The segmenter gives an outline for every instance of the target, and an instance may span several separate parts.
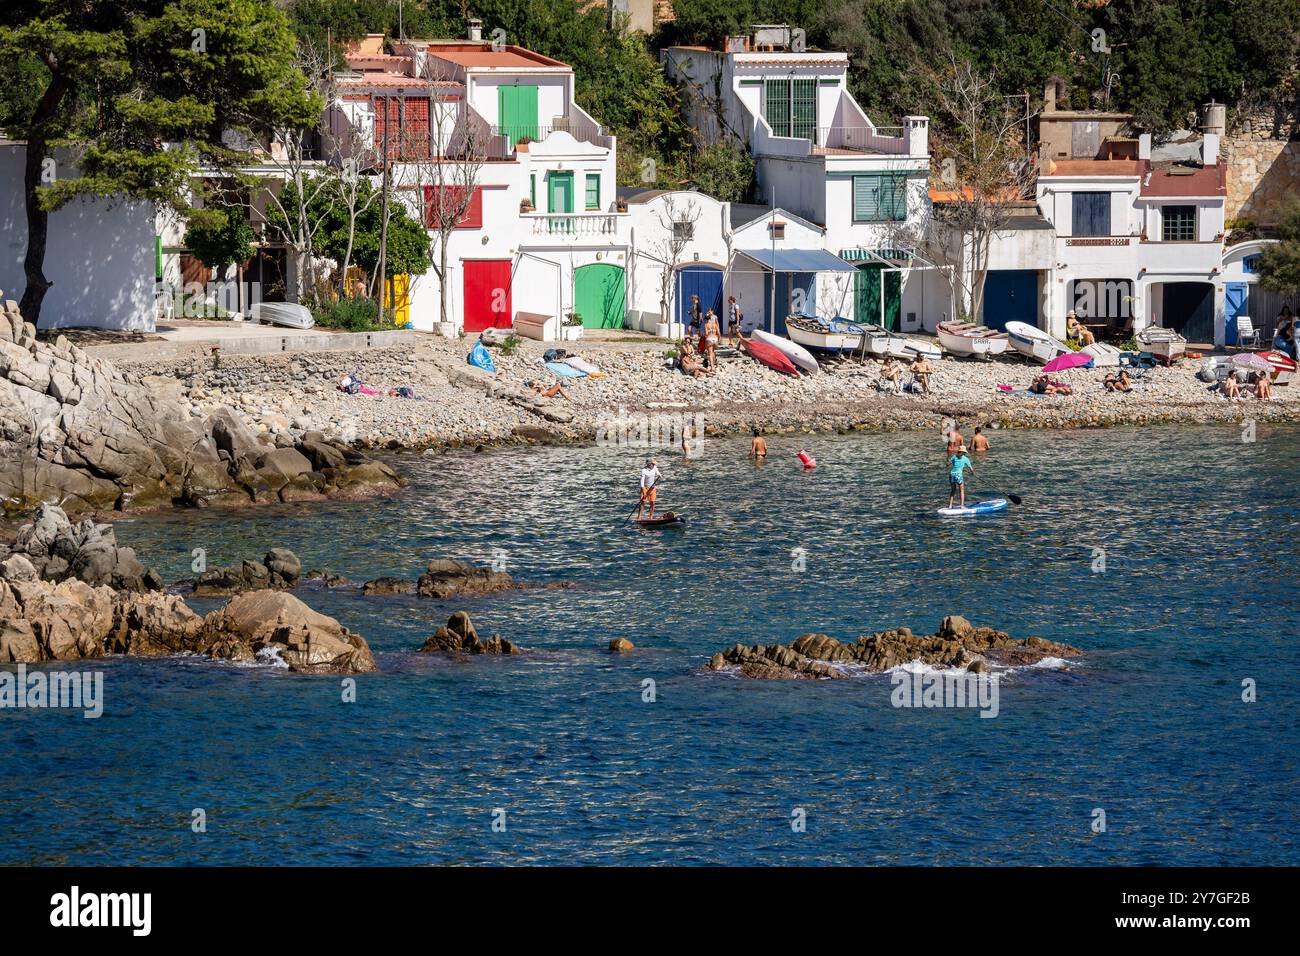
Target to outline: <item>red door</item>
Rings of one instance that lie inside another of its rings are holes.
[[[464,261],[464,329],[468,332],[477,332],[490,327],[509,327],[512,323],[511,290],[511,260]]]

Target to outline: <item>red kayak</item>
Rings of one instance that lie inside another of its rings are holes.
[[[759,362],[779,372],[797,377],[798,370],[788,357],[775,347],[753,339],[744,339],[741,343],[750,356]]]

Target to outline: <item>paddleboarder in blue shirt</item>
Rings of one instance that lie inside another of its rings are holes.
[[[960,507],[965,508],[965,503],[964,471],[969,470],[972,477],[975,474],[971,460],[967,455],[967,449],[965,444],[961,444],[949,459],[950,475],[950,498],[948,507],[952,508],[955,500],[960,500]]]

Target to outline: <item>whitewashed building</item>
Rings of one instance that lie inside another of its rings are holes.
[[[766,26],[726,39],[721,50],[672,46],[661,54],[668,75],[683,92],[687,120],[703,143],[730,141],[749,151],[755,159],[758,197],[822,230],[824,248],[855,264],[854,290],[840,314],[908,330],[932,328],[941,310],[950,308],[946,282],[904,239],[922,234],[931,214],[927,184],[930,166],[928,117],[906,116],[899,127],[876,126],[847,88],[847,54],[806,49],[800,31],[784,26]]]

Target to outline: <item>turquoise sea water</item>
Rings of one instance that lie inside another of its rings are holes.
[[[387,573],[414,577],[430,557],[455,556],[488,563],[499,548],[512,575],[529,582],[575,581],[573,590],[524,590],[446,604],[303,586],[298,596],[368,637],[383,672],[357,678],[357,703],[342,704],[340,679],[190,659],[93,661],[105,673],[105,715],[95,721],[64,711],[0,711],[0,863],[287,864],[329,863],[1300,864],[1295,832],[1300,706],[1296,677],[1300,606],[1300,429],[1260,426],[1254,444],[1223,427],[993,434],[993,455],[976,461],[976,487],[1022,494],[1025,504],[981,519],[938,519],[932,509],[947,502],[946,472],[938,434],[771,439],[765,465],[746,462],[747,441],[709,441],[696,463],[664,450],[661,505],[688,513],[686,531],[643,532],[618,527],[633,504],[641,451],[597,448],[510,449],[395,458],[413,485],[393,499],[211,513],[177,512],[120,522],[117,535],[172,580],[187,575],[194,547],[219,564],[289,546],[311,567],[328,567],[358,582]],[[734,644],[785,641],[812,629],[845,638],[903,624],[928,634],[946,613],[1078,645],[1089,655],[1064,669],[1021,669],[1004,676],[995,720],[970,709],[894,709],[886,674],[817,682],[760,682],[699,670],[712,652]],[[519,658],[454,661],[413,652],[456,607],[470,611],[481,633],[499,632],[531,650]],[[631,638],[637,652],[616,658],[604,649],[614,636]],[[821,466],[804,474],[794,456],[805,443]],[[206,811],[207,833],[191,832],[193,809]],[[1245,678],[1257,682],[1258,701],[1242,703]],[[1105,549],[1105,573],[1092,573],[1097,548]],[[790,826],[796,809],[807,815],[804,833]],[[645,680],[655,681],[655,702],[642,701]],[[1105,810],[1106,832],[1093,831],[1096,809]]]

